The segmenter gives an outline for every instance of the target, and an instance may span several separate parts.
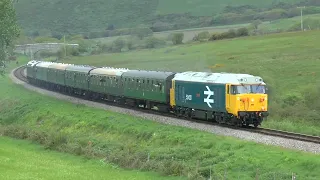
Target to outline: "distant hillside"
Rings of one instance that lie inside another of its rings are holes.
[[[254,6],[259,8],[263,8],[270,7],[272,4],[277,3],[285,2],[286,3],[296,3],[302,1],[300,0],[160,0],[159,5],[157,9],[157,13],[161,14],[178,13],[184,13],[189,12],[193,14],[194,15],[207,16],[219,13],[224,10],[225,6],[240,6],[247,5]]]
[[[15,5],[17,12],[19,22],[27,34],[32,35],[44,35],[93,32],[98,31],[103,33],[106,29],[112,30],[122,28],[130,28],[142,25],[149,27],[154,31],[158,31],[219,25],[249,22],[255,19],[270,20],[295,16],[301,13],[296,7],[298,5],[304,5],[313,6],[305,11],[306,14],[319,13],[320,9],[314,6],[320,5],[320,0],[235,0],[91,0],[20,0]]]

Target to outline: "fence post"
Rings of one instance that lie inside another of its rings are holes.
[[[295,180],[296,178],[295,173],[292,173],[292,180]]]
[[[259,169],[257,169],[256,174],[256,180],[260,179],[259,178],[259,173],[258,175]]]
[[[150,153],[148,152],[147,162],[149,162],[150,158]]]

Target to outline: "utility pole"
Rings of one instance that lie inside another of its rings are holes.
[[[303,10],[301,10],[305,8],[305,6],[302,7],[298,7],[296,8],[300,8],[301,12],[301,31],[304,31],[303,24]]]
[[[64,45],[65,57],[67,56],[66,47],[65,38],[65,34],[64,37]]]

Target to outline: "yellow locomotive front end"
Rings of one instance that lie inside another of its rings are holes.
[[[226,108],[229,114],[230,114],[236,119],[237,123],[246,126],[253,125],[256,127],[261,124],[264,118],[268,116],[268,96],[266,92],[266,88],[264,83],[261,78],[257,77],[250,78],[243,78],[239,79],[239,83],[231,84],[227,84],[226,93]]]

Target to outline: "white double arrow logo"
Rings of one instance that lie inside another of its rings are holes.
[[[204,91],[204,94],[208,96],[204,99],[205,104],[206,102],[207,104],[211,109],[212,107],[210,103],[214,103],[214,99],[210,99],[210,97],[214,95],[214,92],[210,90],[210,89],[207,85],[206,88],[208,91]]]

